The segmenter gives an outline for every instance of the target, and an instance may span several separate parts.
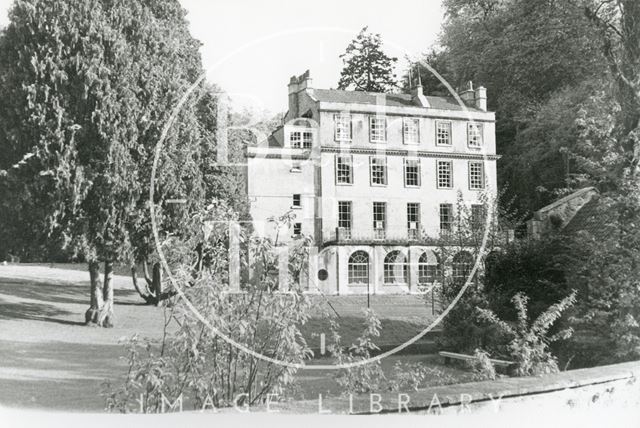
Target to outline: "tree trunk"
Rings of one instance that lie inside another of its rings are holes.
[[[158,262],[153,265],[152,277],[153,289],[152,291],[156,297],[155,304],[158,305],[160,304],[161,300],[163,300],[162,279],[162,270],[161,266],[159,262]]]
[[[138,282],[136,267],[132,265],[131,270],[132,281],[135,289],[137,291],[141,298],[143,298],[147,304],[155,304],[155,298],[149,290],[148,286],[145,286],[143,291]]]
[[[99,319],[99,314],[103,306],[103,287],[100,279],[99,264],[96,260],[89,263],[90,283],[90,307],[85,314],[85,324],[97,323]]]
[[[113,309],[114,302],[113,279],[113,262],[109,261],[105,261],[105,266],[103,290],[103,295],[104,303],[100,312],[98,323],[99,326],[104,327],[113,327],[114,317],[114,307]]]

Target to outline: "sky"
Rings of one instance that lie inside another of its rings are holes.
[[[323,0],[319,2],[305,2],[298,0],[179,0],[187,10],[192,34],[203,43],[201,50],[208,80],[221,86],[230,96],[237,108],[248,107],[258,111],[265,109],[273,113],[287,111],[287,86],[290,76],[301,74],[309,68],[315,88],[336,88],[342,64],[339,56],[363,26],[369,26],[370,31],[382,34],[387,54],[399,57],[398,76],[404,71],[406,55],[416,58],[436,42],[442,20],[441,0],[395,0],[391,2],[376,0]],[[0,0],[0,26],[7,24],[7,12],[12,0]]]

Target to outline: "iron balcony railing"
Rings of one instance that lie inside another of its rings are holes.
[[[431,236],[426,234],[422,229],[408,228],[372,228],[368,230],[356,230],[348,228],[337,228],[322,237],[323,246],[332,245],[374,245],[378,244],[391,245],[424,245],[428,246],[447,245],[456,245],[461,244],[465,246],[473,246],[480,245],[485,230],[479,230],[463,236],[454,232],[447,231],[443,231],[437,236]],[[502,246],[514,240],[513,231],[508,230],[491,233],[489,237],[492,245],[497,245]]]

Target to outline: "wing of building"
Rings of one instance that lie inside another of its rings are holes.
[[[282,125],[268,139],[247,151],[248,194],[256,233],[286,242],[302,234],[312,237],[318,254],[311,266],[313,284],[308,285],[310,291],[317,289],[327,294],[417,292],[420,286],[429,282],[439,263],[433,242],[441,232],[451,230],[458,192],[471,211],[482,204],[482,195],[497,193],[495,133],[495,113],[486,111],[486,89],[469,84],[461,94],[462,104],[454,98],[425,96],[420,85],[409,94],[392,94],[320,89],[314,88],[308,70],[304,75],[292,77],[288,86],[289,110]],[[290,227],[277,228],[268,218],[281,216],[292,211],[294,218]]]

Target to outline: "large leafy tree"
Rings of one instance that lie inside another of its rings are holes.
[[[173,108],[185,91],[202,73],[197,41],[190,36],[184,11],[177,1],[74,0],[66,2],[47,0],[17,0],[10,11],[10,22],[0,40],[0,124],[0,148],[3,152],[1,189],[4,202],[1,213],[3,220],[10,219],[10,233],[17,235],[24,229],[35,243],[57,241],[89,263],[91,283],[91,304],[86,316],[87,321],[107,326],[113,324],[113,263],[121,262],[132,263],[152,252],[149,216],[149,203],[158,205],[160,230],[175,231],[192,208],[202,205],[206,193],[201,164],[211,161],[202,149],[203,141],[213,143],[211,124],[203,123],[200,112],[204,97],[200,93],[189,99],[164,143],[156,179],[156,200],[148,201],[151,168],[156,144]],[[186,206],[165,206],[166,198],[182,198],[188,195]],[[105,263],[104,282],[99,279],[99,262]]]
[[[396,77],[393,70],[397,58],[386,55],[383,50],[381,35],[368,32],[368,27],[364,27],[357,36],[347,47],[345,53],[340,56],[344,64],[338,85],[339,89],[352,89],[357,91],[380,92],[389,92],[397,86]]]
[[[575,160],[570,165],[571,151],[580,141],[578,130],[560,135],[553,135],[556,130],[550,110],[564,112],[565,125],[571,128],[579,113],[575,102],[589,104],[589,97],[606,90],[608,85],[600,79],[608,73],[600,39],[592,21],[586,17],[583,10],[575,7],[568,2],[532,2],[524,0],[446,0],[445,4],[446,18],[441,39],[442,48],[439,63],[448,65],[441,73],[455,86],[461,86],[465,81],[472,80],[487,87],[489,108],[497,113],[497,151],[504,156],[500,164],[499,181],[517,201],[521,210],[535,210],[557,198],[557,191],[569,187],[573,173],[585,174]],[[551,126],[536,132],[532,141],[532,133],[524,134],[531,127],[542,123],[541,118]],[[547,129],[550,138],[541,134]]]

